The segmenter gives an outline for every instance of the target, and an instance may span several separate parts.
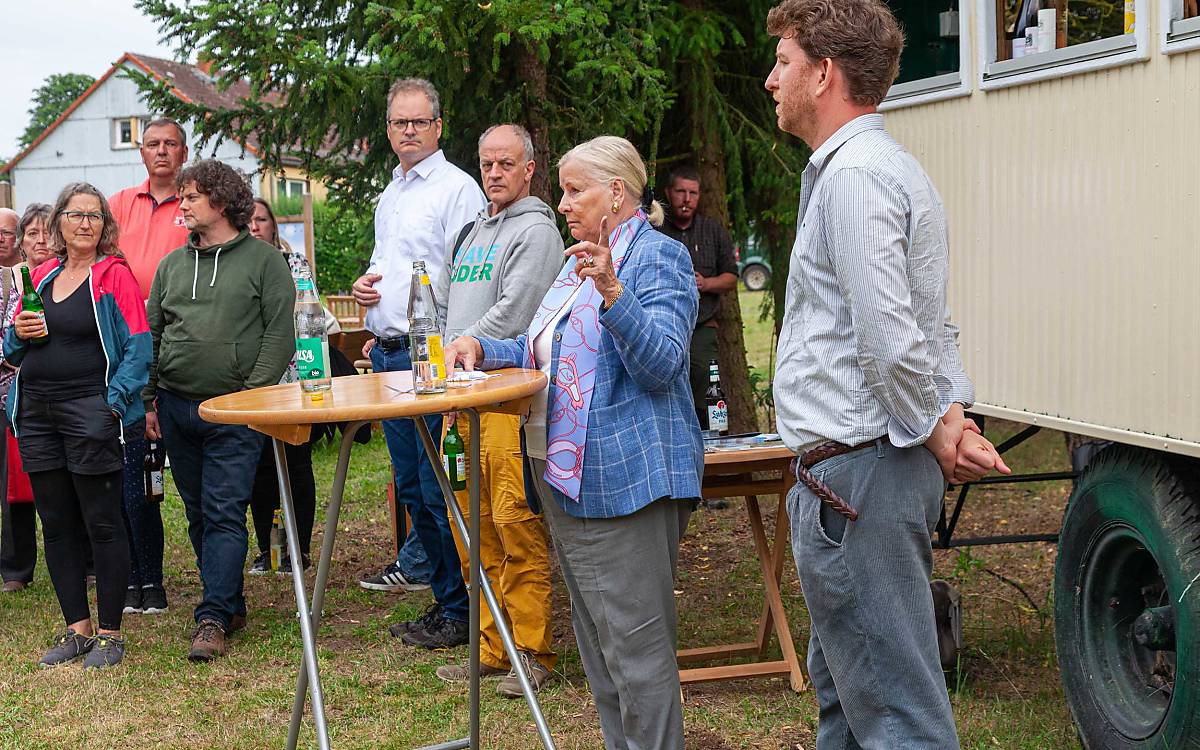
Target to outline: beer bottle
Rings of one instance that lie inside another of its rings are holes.
[[[728,412],[726,399],[720,383],[718,363],[715,359],[709,361],[710,384],[705,394],[707,413],[707,428],[710,432],[723,436],[728,434]]]
[[[149,441],[143,462],[144,472],[145,502],[150,503],[161,503],[164,498],[164,483],[163,474],[164,462],[163,453],[156,441]]]
[[[48,329],[46,326],[44,306],[41,297],[32,283],[28,267],[22,263],[21,268],[22,280],[24,292],[22,298],[22,307],[23,311],[35,312],[40,316],[43,327],[43,333],[29,340],[30,344],[37,346],[46,344],[49,339]]]
[[[409,300],[409,336],[414,388],[416,394],[444,393],[446,389],[446,375],[438,312],[430,280],[423,261],[414,261]]]
[[[449,428],[443,443],[443,464],[452,489],[456,490],[462,490],[466,488],[466,473],[465,444],[458,430],[456,420]]]
[[[306,272],[296,281],[297,295],[294,311],[298,374],[302,390],[307,393],[317,393],[331,390],[331,379],[328,337],[325,327],[324,312],[311,277]]]
[[[270,533],[270,569],[277,572],[280,570],[284,554],[284,548],[285,542],[282,515],[281,509],[274,509],[272,525]]]

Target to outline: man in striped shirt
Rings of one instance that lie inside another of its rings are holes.
[[[792,253],[774,391],[779,433],[810,470],[788,497],[795,560],[812,623],[808,666],[820,707],[817,750],[863,748],[947,749],[959,746],[940,664],[929,580],[933,568],[930,536],[938,519],[946,480],[966,481],[1007,467],[962,411],[973,400],[973,387],[962,368],[947,305],[948,230],[940,197],[919,163],[888,135],[876,110],[897,74],[904,35],[882,0],[785,0],[768,14],[767,29],[778,40],[775,66],[765,85],[774,97],[779,128],[804,140],[814,151],[802,178],[797,237]],[[844,516],[828,502],[831,493],[852,507]]]

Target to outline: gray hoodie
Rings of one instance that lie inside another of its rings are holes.
[[[439,302],[446,301],[446,333],[499,338],[514,338],[527,329],[539,304],[565,262],[563,241],[549,206],[537,197],[530,196],[516,202],[493,216],[488,216],[488,207],[481,211],[455,256],[455,244],[460,232],[455,231],[445,255],[446,273],[434,295]]]

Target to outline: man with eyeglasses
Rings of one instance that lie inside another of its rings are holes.
[[[19,215],[10,208],[0,208],[0,266],[7,267],[15,266],[22,260],[17,239],[17,229],[19,222]]]
[[[154,276],[162,259],[175,249],[186,245],[188,232],[181,211],[175,180],[188,156],[185,131],[175,120],[155,119],[143,129],[140,153],[147,172],[147,181],[119,192],[110,197],[111,210],[120,230],[120,248],[135,276],[144,302],[148,296]],[[142,436],[130,434],[127,438],[125,457],[124,511],[131,551],[130,578],[126,594],[125,614],[155,614],[168,611],[168,604],[162,574],[164,543],[163,525],[159,505],[146,502],[143,480],[143,463],[147,445]]]
[[[408,347],[408,298],[414,260],[424,262],[434,288],[440,288],[445,271],[444,254],[449,241],[483,209],[487,202],[478,184],[467,173],[450,163],[438,146],[442,130],[439,95],[431,83],[422,79],[401,79],[392,84],[387,101],[387,135],[400,164],[393,171],[393,179],[381,195],[375,213],[375,248],[367,272],[354,283],[353,292],[358,303],[368,308],[364,324],[377,338],[370,355],[374,371],[407,371],[412,367]],[[384,421],[385,435],[393,464],[397,500],[407,506],[415,532],[429,559],[434,603],[421,618],[392,627],[392,633],[407,643],[430,649],[453,647],[467,642],[468,599],[442,493],[410,419]],[[374,578],[394,581],[401,572],[394,562]],[[436,417],[425,420],[433,436],[441,433],[441,419]]]

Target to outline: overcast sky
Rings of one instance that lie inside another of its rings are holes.
[[[173,59],[173,51],[159,43],[156,24],[135,9],[133,0],[0,0],[0,98],[0,157],[12,158],[19,151],[17,140],[28,124],[33,92],[49,75],[57,73],[84,73],[98,79],[124,52],[136,52]]]

